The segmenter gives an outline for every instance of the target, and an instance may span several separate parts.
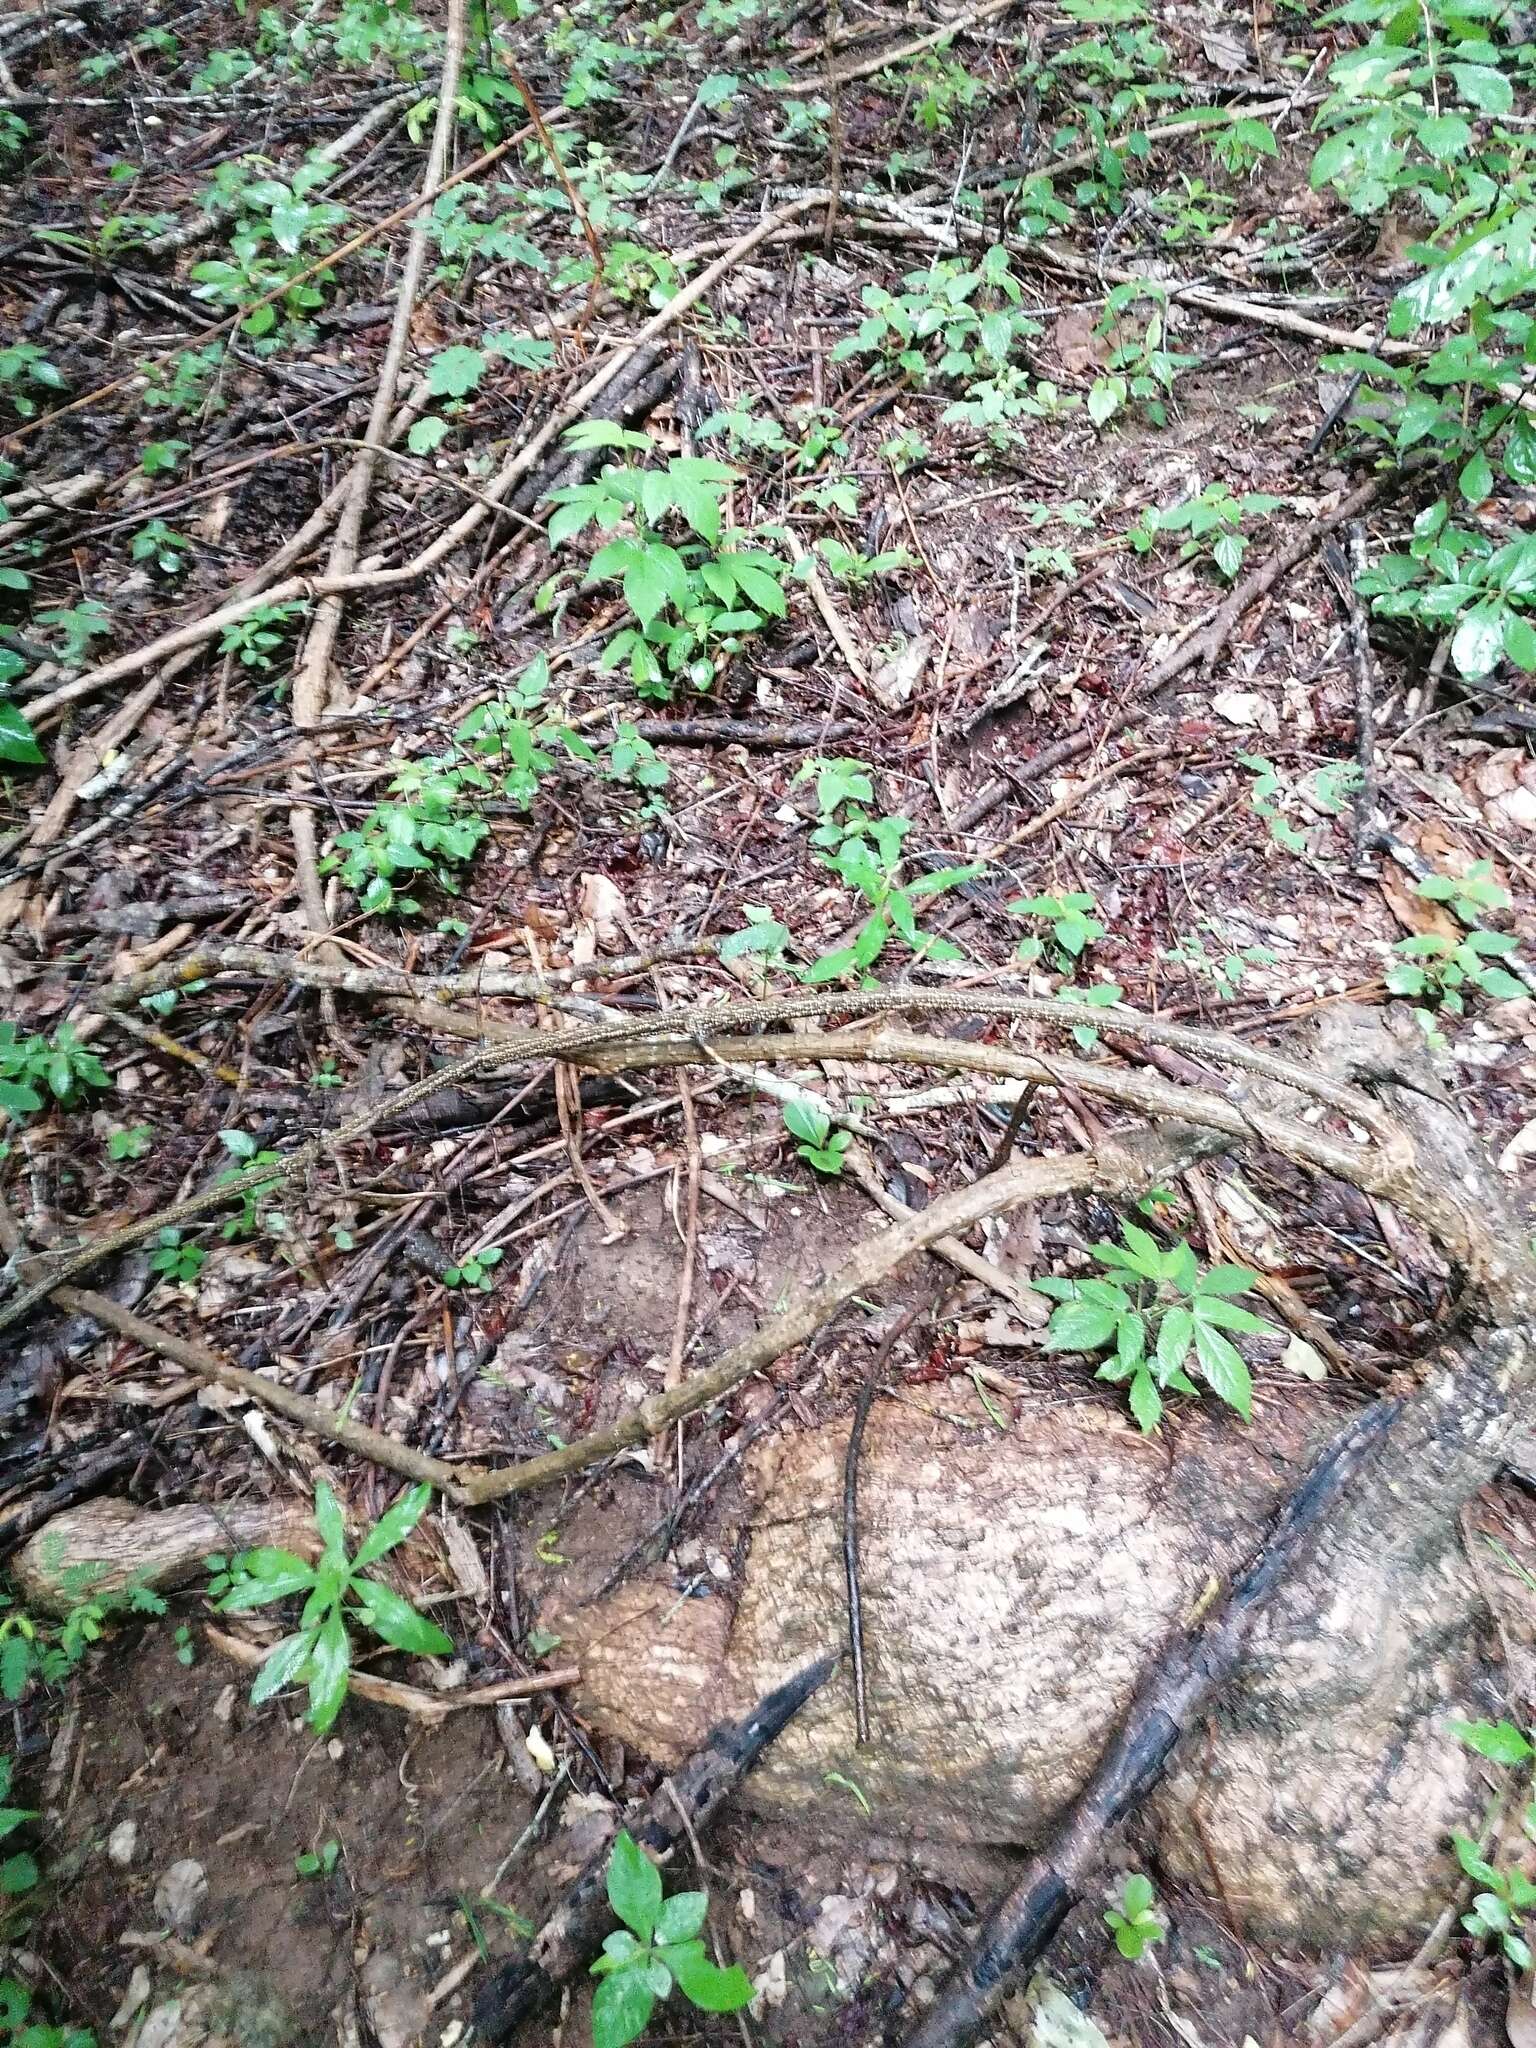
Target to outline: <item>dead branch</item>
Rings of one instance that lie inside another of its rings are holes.
[[[820,75],[804,81],[781,83],[774,89],[786,95],[806,95],[860,81],[943,44],[985,21],[1006,12],[1015,0],[985,0],[985,4],[973,7],[928,33],[887,50],[833,75]]]
[[[547,1484],[630,1446],[647,1441],[677,1421],[723,1397],[821,1329],[847,1301],[880,1285],[907,1258],[945,1236],[957,1235],[978,1222],[1048,1196],[1092,1188],[1110,1194],[1136,1194],[1221,1146],[1221,1141],[1205,1131],[1172,1130],[1136,1133],[1096,1150],[1061,1159],[1014,1161],[969,1185],[943,1195],[904,1222],[860,1244],[827,1280],[796,1293],[760,1328],[707,1369],[635,1405],[609,1428],[505,1470],[466,1477],[460,1491],[476,1506]]]
[[[267,1166],[250,1168],[209,1189],[59,1255],[48,1276],[33,1283],[0,1307],[0,1331],[14,1324],[60,1286],[105,1258],[167,1228],[195,1220],[252,1190],[277,1188],[421,1101],[486,1069],[547,1059],[568,1060],[665,1036],[691,1044],[774,1023],[828,1016],[841,1010],[1013,1016],[1070,1029],[1082,1023],[1081,1007],[1052,999],[945,989],[893,989],[846,995],[803,994],[678,1012],[665,1020],[642,1018],[555,1033],[527,1032],[501,1034]],[[1329,1168],[1372,1193],[1403,1202],[1415,1215],[1434,1217],[1434,1226],[1462,1264],[1497,1267],[1503,1255],[1474,1213],[1457,1205],[1456,1191],[1428,1189],[1414,1173],[1412,1147],[1368,1095],[1293,1062],[1223,1035],[1167,1023],[1117,1008],[1105,1021],[1127,1037],[1163,1045],[1294,1088],[1363,1124],[1378,1140],[1377,1150],[1337,1146]],[[1232,1112],[1221,1104],[1223,1124]]]
[[[637,352],[646,348],[705,296],[719,280],[780,228],[808,210],[812,201],[798,197],[766,216],[664,304],[633,336],[619,345],[560,408],[505,461],[480,498],[412,559],[393,568],[363,568],[346,575],[285,578],[258,595],[233,598],[215,611],[188,622],[140,648],[92,669],[54,690],[42,702],[50,709],[87,697],[174,654],[201,646],[261,605],[407,587],[454,553],[493,513],[559,434],[579,419]],[[72,407],[62,407],[45,416],[51,421]],[[324,268],[339,259],[345,249],[326,259]],[[485,168],[487,157],[469,168]],[[510,143],[496,146],[502,154]]]
[[[701,1831],[750,1772],[771,1743],[835,1671],[839,1658],[828,1654],[766,1696],[745,1720],[718,1724],[695,1754],[664,1782],[639,1815],[626,1821],[633,1839],[655,1860],[662,1863],[684,1836]],[[506,2042],[520,2023],[555,1997],[560,1987],[587,1964],[615,1922],[606,1898],[607,1847],[589,1860],[535,1940],[498,1968],[477,1997],[472,2013],[472,2040],[489,2044]]]
[[[580,1683],[580,1668],[569,1666],[455,1691],[432,1693],[354,1667],[348,1679],[348,1691],[361,1698],[402,1711],[431,1729],[439,1726],[453,1714],[466,1709],[494,1707],[506,1701],[533,1697]],[[271,1645],[255,1643],[205,1623],[204,1633],[209,1645],[246,1669],[260,1668],[268,1657]]]

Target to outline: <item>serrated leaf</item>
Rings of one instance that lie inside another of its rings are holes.
[[[1144,1434],[1151,1435],[1156,1429],[1161,1419],[1163,1408],[1162,1397],[1150,1371],[1143,1367],[1132,1376],[1128,1392],[1129,1403],[1133,1417]]]
[[[1215,1329],[1197,1320],[1194,1329],[1194,1343],[1202,1374],[1212,1391],[1247,1420],[1251,1419],[1252,1392],[1251,1379],[1245,1362],[1232,1344]]]
[[[1193,1306],[1196,1322],[1242,1333],[1259,1334],[1270,1332],[1271,1326],[1264,1319],[1226,1298],[1215,1296],[1197,1296]]]
[[[1239,1264],[1216,1264],[1200,1274],[1195,1283],[1195,1293],[1205,1295],[1234,1295],[1246,1292],[1253,1288],[1260,1276],[1255,1270]]]
[[[484,351],[458,344],[437,352],[429,362],[426,375],[427,390],[434,397],[462,398],[479,386],[487,361]]]
[[[624,576],[624,597],[644,628],[648,628],[668,601],[680,608],[687,602],[689,587],[688,571],[676,550],[660,542],[651,542],[638,552]]]
[[[1159,1329],[1156,1352],[1159,1375],[1166,1383],[1172,1373],[1181,1366],[1193,1341],[1194,1319],[1192,1312],[1185,1307],[1173,1307],[1164,1315]]]
[[[1119,1318],[1115,1310],[1082,1298],[1061,1305],[1052,1315],[1044,1343],[1048,1350],[1092,1351],[1109,1342],[1114,1336]]]

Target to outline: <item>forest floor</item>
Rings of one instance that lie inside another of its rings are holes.
[[[1405,215],[1355,210],[1308,174],[1332,64],[1366,32],[1264,0],[1240,15],[1203,0],[973,7],[947,44],[923,9],[594,6],[469,24],[443,170],[497,158],[437,197],[397,323],[445,46],[439,6],[51,0],[0,20],[0,479],[0,677],[12,694],[0,803],[6,1255],[133,1228],[232,1170],[367,1112],[375,1125],[337,1164],[125,1247],[84,1284],[435,1461],[507,1464],[578,1438],[722,1352],[879,1224],[879,1196],[917,1209],[995,1157],[1011,1113],[890,1061],[786,1070],[831,1111],[753,1091],[742,1074],[474,1077],[391,1118],[387,1098],[486,1034],[877,977],[953,988],[1071,992],[1119,1051],[1107,1002],[1274,1042],[1340,1001],[1385,1005],[1406,938],[1459,944],[1469,923],[1536,940],[1536,719],[1515,666],[1468,675],[1432,629],[1365,614],[1351,578],[1404,541],[1437,486],[1385,462],[1379,407],[1333,359],[1374,344],[1415,262]],[[10,1963],[46,2013],[140,2048],[192,2048],[200,2039],[451,2041],[490,1953],[546,1909],[654,1766],[583,1720],[580,1685],[425,1725],[358,1698],[317,1738],[296,1695],[255,1707],[193,1590],[158,1621],[112,1614],[71,1671],[6,1680],[16,1784],[43,1869]],[[125,1332],[43,1306],[0,1338],[0,1542],[102,1489],[144,1506],[308,1501],[323,1477],[366,1529],[402,1479]],[[670,2011],[654,2038],[857,2043],[955,1956],[1006,1864],[844,1839],[857,1788],[829,1787],[823,1827],[729,1814],[705,1844],[720,1939],[766,1987],[747,2022]],[[624,1511],[642,1534],[752,1433],[848,1413],[882,1335],[890,1386],[951,1385],[982,1427],[1015,1432],[1062,1394],[1125,1412],[1088,1358],[1047,1356],[1027,1285],[1116,1224],[1103,1203],[1057,1197],[972,1236],[1002,1288],[923,1262],[882,1288],[824,1371],[796,1353],[624,1462]],[[1175,1189],[1159,1214],[1212,1261],[1241,1257],[1281,1285],[1281,1338],[1247,1347],[1257,1408],[1366,1392],[1427,1342],[1445,1290],[1371,1209],[1261,1153],[1198,1205]],[[1213,1898],[1159,1895],[1169,1934],[1151,1963],[1116,1959],[1096,1901],[1073,1919],[1033,2008],[1011,2007],[997,2041],[1330,2041],[1363,2009],[1362,1972],[1264,1954]],[[606,1467],[488,1509],[434,1512],[396,1555],[399,1586],[454,1638],[460,1685],[522,1678],[563,1662],[540,1611],[570,1569],[561,1530],[621,1484]],[[1536,1022],[1518,965],[1439,1010],[1439,1059],[1511,1182],[1530,1169]],[[729,1468],[666,1534],[679,1599],[722,1597],[741,1565],[742,1509]],[[1451,1945],[1460,1997],[1390,2040],[1501,2040],[1503,2001],[1470,1939]],[[1095,1142],[1118,1118],[1069,1085],[1037,1093],[1016,1142],[1041,1156]],[[332,541],[382,381],[391,451],[364,477],[351,553]],[[1527,531],[1536,495],[1512,473],[1464,516],[1498,542]],[[180,1913],[165,1873],[190,1858],[208,1887]],[[172,638],[249,587],[266,607]],[[1415,884],[1436,874],[1474,890],[1468,915]]]

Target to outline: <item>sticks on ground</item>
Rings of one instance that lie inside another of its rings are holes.
[[[662,1861],[681,1840],[702,1830],[782,1730],[833,1673],[839,1659],[827,1655],[769,1694],[745,1720],[717,1725],[699,1751],[657,1790],[639,1817],[628,1822],[631,1835],[655,1860]],[[477,1997],[471,2022],[475,2043],[495,2044],[507,2041],[521,2022],[553,2000],[562,1985],[584,1968],[615,1923],[606,1895],[607,1848],[592,1856],[534,1942],[498,1969]]]
[[[968,2048],[984,2030],[988,2018],[1044,1952],[1099,1860],[1107,1833],[1139,1804],[1164,1771],[1176,1745],[1214,1692],[1236,1670],[1265,1602],[1295,1566],[1364,1464],[1376,1454],[1402,1405],[1381,1400],[1346,1426],[1291,1497],[1270,1536],[1208,1620],[1177,1638],[1148,1673],[1121,1727],[1087,1784],[1028,1863],[1020,1880],[988,1916],[966,1960],[942,1987],[935,2003],[905,2038],[905,2048]]]

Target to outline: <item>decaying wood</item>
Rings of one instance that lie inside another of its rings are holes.
[[[768,1694],[744,1719],[717,1724],[694,1755],[666,1780],[639,1815],[625,1822],[637,1843],[657,1861],[663,1861],[685,1834],[701,1831],[809,1699],[823,1686],[837,1666],[836,1655],[824,1655]],[[478,1995],[473,2009],[472,2040],[489,2044],[506,2042],[522,2020],[541,2009],[593,1957],[615,1920],[606,1898],[607,1848],[592,1856],[536,1939],[497,1970]]]
[[[17,1552],[10,1568],[26,1605],[47,1614],[65,1614],[84,1597],[121,1594],[131,1583],[160,1593],[184,1586],[204,1572],[203,1560],[211,1553],[227,1554],[268,1544],[312,1555],[315,1543],[313,1517],[305,1505],[274,1500],[148,1509],[122,1499],[99,1499],[55,1516]]]
[[[1287,1502],[1270,1538],[1238,1577],[1211,1616],[1173,1642],[1145,1677],[1118,1733],[1083,1789],[1042,1845],[1032,1852],[1021,1877],[982,1925],[967,1957],[943,1985],[932,2007],[903,2038],[907,2048],[969,2048],[1000,2004],[1044,1952],[1101,1859],[1107,1834],[1141,1803],[1213,1693],[1235,1671],[1265,1604],[1296,1566],[1330,1512],[1381,1445],[1401,1406],[1382,1400],[1346,1426]]]
[[[1331,1009],[1317,1068],[1374,1084],[1434,1182],[1462,1264],[1459,1315],[1398,1383],[1408,1396],[1380,1447],[1316,1526],[1311,1548],[1273,1589],[1247,1658],[1209,1704],[1200,1741],[1178,1754],[1140,1819],[1170,1880],[1238,1899],[1251,1937],[1299,1947],[1400,1950],[1437,1916],[1455,1876],[1448,1833],[1474,1825],[1483,1799],[1478,1763],[1446,1727],[1450,1715],[1499,1714],[1505,1683],[1482,1589],[1462,1555],[1465,1504],[1496,1477],[1536,1406],[1536,1274],[1509,1188],[1425,1067],[1421,1046]],[[1171,1419],[1156,1453],[1074,1377],[1023,1402],[1016,1427],[999,1437],[960,1382],[872,1410],[861,1466],[859,1510],[872,1741],[857,1769],[881,1828],[967,1845],[1042,1842],[1081,1792],[1151,1666],[1243,1559],[1359,1397],[1330,1384],[1299,1401],[1285,1376],[1260,1373],[1252,1431],[1193,1403]],[[688,1751],[702,1714],[755,1697],[790,1657],[845,1625],[841,1522],[847,1420],[773,1440],[744,1461],[743,1579],[734,1596],[686,1602],[658,1634],[658,1580],[635,1578],[584,1610],[566,1590],[541,1618],[583,1663],[582,1710],[596,1727],[662,1759]],[[842,1683],[829,1686],[754,1782],[752,1801],[767,1810],[818,1808],[826,1770],[844,1768],[853,1736],[853,1701]],[[561,1535],[601,1583],[608,1553],[600,1527],[577,1519]]]
[[[436,1728],[458,1711],[483,1708],[493,1709],[504,1702],[534,1697],[579,1683],[580,1673],[577,1667],[567,1666],[483,1685],[434,1693],[354,1667],[348,1678],[348,1690],[353,1695],[407,1714],[427,1727]],[[266,1661],[271,1645],[255,1643],[206,1623],[203,1631],[210,1646],[248,1670],[258,1668]]]

